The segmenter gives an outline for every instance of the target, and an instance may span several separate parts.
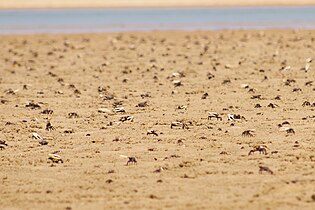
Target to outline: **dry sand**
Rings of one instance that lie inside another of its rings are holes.
[[[303,30],[262,31],[160,32],[112,33],[72,35],[19,35],[1,36],[0,51],[0,138],[8,144],[0,152],[0,209],[314,209],[315,205],[315,128],[315,82],[315,68],[308,58],[314,58],[315,31]],[[126,113],[98,113],[99,108],[112,109],[114,103],[125,108]],[[48,160],[48,154],[59,149],[64,163],[53,163]],[[266,145],[268,154],[248,154],[254,145]],[[278,124],[288,121],[296,134],[288,134],[279,130]],[[170,128],[171,121],[184,120],[189,129]],[[36,132],[48,141],[48,145],[39,145],[38,140],[32,139],[32,132]],[[218,112],[223,120],[206,119],[209,111]],[[239,114],[244,118],[228,121],[225,116],[230,113]],[[259,173],[259,166],[268,166],[275,174]],[[256,129],[253,137],[242,137],[242,132],[249,129]],[[137,164],[126,166],[127,160],[126,156],[136,157]],[[40,105],[37,110],[25,106],[31,100]],[[133,121],[119,122],[120,118],[127,115],[135,117]],[[50,131],[45,130],[47,116],[55,130]],[[53,109],[53,117],[40,113],[46,109]],[[156,129],[158,136],[147,135],[147,129]],[[171,82],[177,79],[181,80],[183,86],[175,87]],[[69,112],[76,112],[79,118],[68,118]],[[99,96],[113,95],[115,99],[105,100]],[[137,103],[147,101],[147,107],[136,107]],[[308,71],[301,70],[307,63],[311,65]],[[183,77],[171,76],[175,72],[181,72]],[[301,106],[305,101],[309,101],[311,105]],[[278,105],[274,108],[268,107],[270,103]],[[253,108],[259,103],[262,108]],[[248,83],[249,88],[240,87]],[[188,109],[177,109],[185,105]],[[201,99],[206,92],[208,97]],[[259,99],[251,99],[254,95]]]
[[[271,6],[280,5],[315,5],[315,0],[301,0],[297,1],[291,0],[88,0],[47,0],[0,0],[0,8],[44,8],[81,7],[166,7],[207,6],[252,6],[273,5]]]

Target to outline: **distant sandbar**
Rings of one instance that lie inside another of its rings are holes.
[[[100,7],[107,8],[137,7],[197,7],[226,6],[294,6],[315,5],[315,0],[301,0],[297,1],[291,0],[219,0],[221,1],[213,0],[88,0],[90,1],[84,0],[26,0],[0,0],[0,8],[4,9],[17,8],[96,8]]]

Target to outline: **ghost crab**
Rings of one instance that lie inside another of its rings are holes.
[[[182,129],[186,129],[184,128],[188,129],[188,125],[183,121],[175,121],[171,123],[171,129],[173,129],[173,127],[182,127]]]
[[[250,155],[255,152],[259,152],[261,154],[267,155],[267,148],[269,148],[265,145],[257,145],[259,146],[254,146],[252,150],[249,151],[248,155]]]
[[[242,132],[242,136],[245,137],[254,137],[254,131],[256,130],[252,129],[249,129],[251,130],[246,130]]]

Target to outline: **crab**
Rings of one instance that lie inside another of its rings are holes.
[[[295,130],[293,128],[285,126],[281,126],[284,124],[279,124],[278,127],[279,125],[279,130],[282,131],[286,131],[287,134],[295,134]]]
[[[182,121],[175,121],[171,123],[171,130],[174,126],[175,127],[181,126],[183,128],[181,129],[186,129],[184,128],[188,129],[188,127],[186,123]]]
[[[127,166],[131,164],[137,164],[137,161],[135,157],[128,157],[128,160],[126,164]]]
[[[6,144],[6,141],[0,139],[0,150],[6,149],[5,148],[5,146],[9,146]]]
[[[260,154],[264,154],[267,155],[267,148],[269,148],[265,145],[257,145],[259,146],[254,146],[252,150],[249,150],[251,151],[247,154],[250,155],[253,153],[258,151]]]
[[[59,162],[63,163],[63,161],[60,155],[59,155],[55,153],[51,153],[48,155],[48,159],[50,160],[54,163],[59,163]]]
[[[155,131],[157,130],[149,129],[151,130],[147,130],[147,135],[153,134],[152,135],[158,136],[157,132]]]
[[[117,112],[125,113],[126,112],[124,108],[125,107],[118,107],[114,108],[114,111]]]
[[[179,146],[184,145],[184,140],[183,139],[179,139],[178,141],[177,139],[177,143]]]
[[[136,107],[144,107],[148,106],[148,105],[147,101],[143,101],[145,102],[141,102],[136,105]]]
[[[308,101],[304,101],[302,105],[303,107],[306,106],[310,106],[312,104]]]
[[[262,99],[262,96],[261,95],[255,95],[251,96],[251,99],[260,99],[258,100]],[[250,90],[251,90],[251,89],[250,88]]]
[[[46,125],[46,130],[49,131],[55,130],[55,126],[54,128],[51,123],[48,121]]]
[[[43,140],[43,139],[38,133],[34,132],[33,134],[32,132],[32,138],[38,140]]]
[[[165,170],[163,167],[159,167],[159,168],[153,171],[153,173],[160,173]]]
[[[48,142],[46,140],[42,140],[38,142],[40,145],[48,145]]]
[[[208,93],[204,93],[201,98],[201,99],[205,99],[210,95]]]
[[[214,112],[208,112],[208,120],[212,120],[210,119],[215,118],[218,120],[222,121],[222,117],[220,117],[218,113]]]
[[[53,114],[53,110],[47,109],[44,110],[40,113],[42,114],[46,114],[50,115]]]
[[[7,146],[8,146],[6,143],[6,141],[0,139],[0,144]]]
[[[254,136],[253,131],[254,133],[254,129],[250,129],[252,130],[246,130],[242,132],[242,136],[245,137],[253,137]]]
[[[265,171],[271,174],[275,174],[274,173],[269,167],[265,166],[259,166],[259,173],[263,173],[261,172]]]
[[[74,92],[74,94],[79,95],[81,94],[81,91],[77,89],[75,89]]]
[[[228,121],[231,121],[235,119],[234,114],[227,114]]]
[[[128,116],[130,115],[126,116],[123,116],[118,120],[122,122],[129,121],[133,122],[134,117],[132,116]]]
[[[276,104],[271,103],[267,105],[267,107],[272,108],[280,107]]]
[[[175,87],[183,86],[182,85],[182,84],[180,80],[175,80],[172,82]]]
[[[20,90],[16,89],[18,90],[14,90],[10,88],[4,91],[4,92],[9,95],[14,95]]]
[[[181,110],[187,110],[187,106],[185,105],[178,105],[176,109]]]
[[[72,112],[68,113],[68,118],[77,118],[80,116],[75,112]]]
[[[293,128],[289,128],[286,130],[287,134],[295,134],[295,130]]]
[[[101,95],[102,99],[105,100],[113,100],[115,97],[112,95]]]
[[[32,109],[40,109],[41,107],[39,104],[35,103],[32,101],[28,102],[25,106],[26,107],[28,107]]]

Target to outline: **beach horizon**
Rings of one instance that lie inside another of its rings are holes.
[[[229,0],[223,0],[219,2],[215,1],[198,0],[198,1],[187,0],[181,1],[177,0],[173,1],[172,0],[168,1],[164,0],[161,1],[155,0],[149,2],[144,0],[136,0],[131,2],[126,0],[116,1],[111,0],[109,1],[105,1],[93,0],[87,3],[86,1],[80,0],[74,2],[72,1],[63,1],[59,0],[53,1],[41,0],[43,1],[35,0],[26,1],[14,0],[10,1],[4,0],[0,0],[0,9],[23,9],[56,8],[149,8],[147,7],[158,8],[191,7],[240,7],[263,6],[306,6],[315,5],[315,0],[303,0],[299,1],[287,0],[289,1],[281,0],[275,0],[257,1],[253,2],[249,0],[239,0],[235,1]]]

